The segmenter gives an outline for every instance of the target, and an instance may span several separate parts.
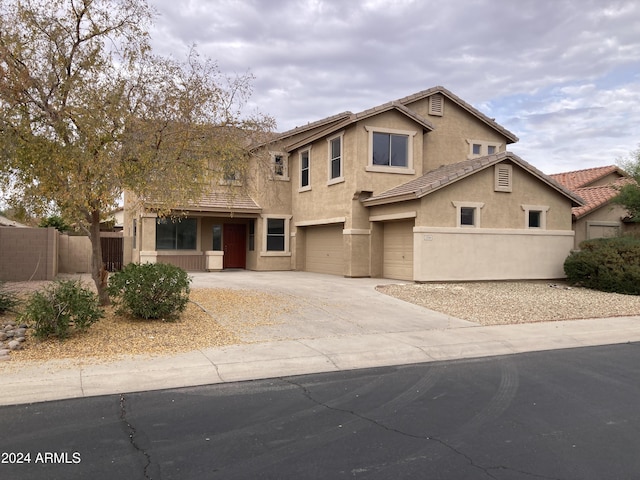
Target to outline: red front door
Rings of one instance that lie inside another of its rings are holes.
[[[246,226],[243,224],[223,224],[223,246],[224,250],[223,263],[223,268],[246,268]]]

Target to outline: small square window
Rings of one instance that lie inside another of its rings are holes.
[[[495,154],[496,152],[496,146],[492,145],[490,145],[487,147],[487,151],[489,155]]]
[[[460,225],[465,226],[475,226],[475,208],[471,207],[460,207]]]
[[[542,212],[540,211],[530,210],[528,216],[528,224],[529,228],[541,228],[542,224],[541,220],[542,216]]]
[[[480,155],[481,153],[481,145],[479,144],[473,144],[472,147],[472,151],[473,155]]]

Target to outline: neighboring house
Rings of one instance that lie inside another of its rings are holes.
[[[22,224],[16,221],[8,219],[9,218],[0,215],[0,227],[10,227],[27,228],[27,225]]]
[[[574,245],[570,209],[584,204],[576,194],[505,149],[518,140],[515,135],[443,87],[435,87],[356,114],[346,112],[279,134],[273,142],[259,147],[270,151],[271,171],[255,191],[248,192],[232,185],[216,186],[202,201],[181,210],[182,219],[159,218],[149,207],[143,213],[126,210],[125,235],[133,238],[133,261],[171,262],[189,270],[217,270],[225,268],[244,268],[254,270],[302,270],[355,277],[381,277],[418,281],[562,278],[564,260]]]
[[[573,220],[573,228],[575,232],[575,247],[577,248],[581,242],[588,239],[619,236],[625,229],[624,219],[628,217],[628,212],[623,206],[612,203],[613,198],[617,196],[622,185],[633,181],[626,172],[616,166],[604,166],[550,175],[555,180],[569,189],[585,201],[585,205],[572,208]]]

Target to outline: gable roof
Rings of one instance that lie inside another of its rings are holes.
[[[426,173],[422,176],[362,201],[365,206],[370,206],[417,199],[422,197],[503,161],[508,160],[516,164],[571,200],[574,206],[584,205],[584,201],[574,193],[511,152],[502,152],[497,154],[475,158],[444,166]]]
[[[550,177],[572,190],[588,186],[594,182],[603,178],[612,173],[618,173],[622,177],[628,177],[627,173],[615,165],[609,165],[611,166],[598,167],[585,169],[554,174],[550,175]]]
[[[498,131],[510,141],[506,143],[514,143],[519,140],[517,136],[499,124],[493,119],[487,116],[474,107],[457,96],[443,86],[436,86],[431,88],[402,98],[396,101],[404,105],[406,105],[418,101],[438,93],[443,95],[448,98],[462,108],[467,111],[492,128]]]
[[[620,193],[619,188],[626,184],[633,183],[632,179],[626,177],[622,177],[611,184],[596,186],[579,188],[575,190],[575,193],[585,200],[586,204],[582,206],[572,208],[572,214],[578,219],[599,208],[607,204]]]
[[[435,94],[442,94],[487,125],[496,130],[507,138],[507,143],[513,143],[519,141],[517,136],[497,123],[494,119],[490,118],[442,86],[437,86],[369,109],[356,114],[346,111],[284,132],[276,136],[274,141],[284,141],[289,138],[309,131],[310,135],[286,146],[286,150],[290,151],[328,135],[360,120],[394,109],[413,119],[427,130],[434,130],[434,124],[412,110],[408,105]],[[320,132],[314,130],[324,127]]]
[[[434,129],[434,125],[420,115],[398,102],[393,101],[363,111],[356,114],[351,113],[340,122],[332,124],[326,129],[320,131],[310,136],[306,137],[286,146],[286,151],[289,152],[312,142],[339,130],[343,129],[352,124],[362,120],[388,111],[395,110],[413,120],[425,129],[430,131]]]

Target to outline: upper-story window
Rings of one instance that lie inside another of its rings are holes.
[[[271,158],[273,174],[274,178],[280,180],[289,180],[288,165],[288,160],[286,154],[278,152],[271,154]]]
[[[328,149],[329,153],[328,158],[328,184],[332,184],[344,181],[343,172],[343,136],[341,135],[328,139]]]
[[[413,139],[417,132],[413,131],[406,131],[387,129],[375,127],[365,127],[369,133],[369,161],[366,169],[368,171],[411,174],[415,173],[413,166]]]
[[[300,163],[300,184],[299,191],[303,191],[310,190],[311,186],[310,153],[310,149],[300,151],[299,157]]]
[[[490,155],[498,153],[500,148],[502,144],[500,143],[478,140],[467,140],[469,147],[469,151],[468,158],[472,158],[482,156]]]

